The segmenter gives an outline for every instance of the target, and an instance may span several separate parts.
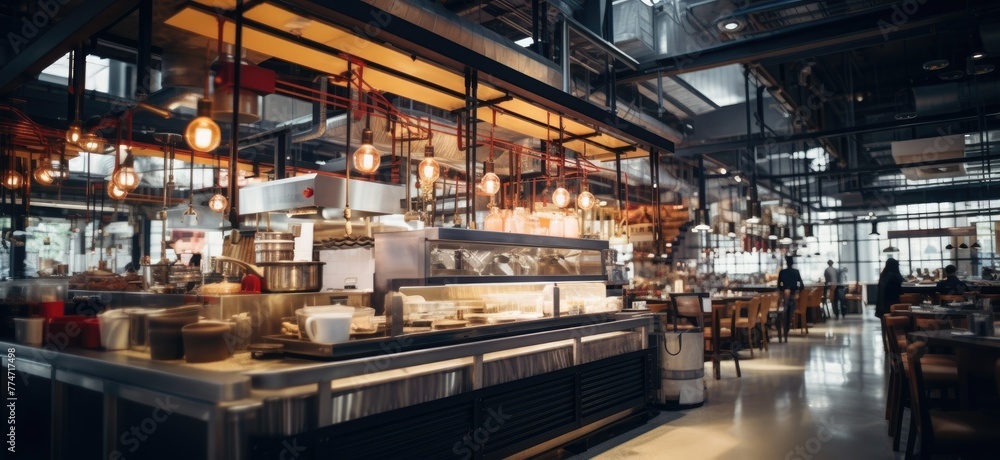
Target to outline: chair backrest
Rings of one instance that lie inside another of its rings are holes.
[[[898,303],[890,305],[890,313],[893,313],[899,311],[908,311],[912,305],[908,303]]]
[[[922,369],[920,359],[926,351],[926,345],[922,342],[915,342],[907,346],[903,358],[907,363],[906,369],[907,379],[909,381],[911,408],[915,421],[915,425],[922,435],[925,440],[932,434],[932,430],[927,406],[925,383],[923,379]],[[929,449],[930,447],[922,444],[921,449]]]
[[[923,296],[918,293],[904,293],[900,294],[899,301],[901,303],[905,303],[911,305],[916,305],[921,303]]]
[[[898,338],[901,335],[905,336],[908,331],[909,325],[909,319],[905,317],[889,316],[884,316],[885,333],[887,336],[887,344],[893,360],[895,362],[903,350],[900,349]]]
[[[676,318],[683,318],[694,319],[696,327],[704,328],[704,316],[702,310],[702,301],[707,295],[703,293],[671,293],[672,306],[674,314]]]
[[[963,302],[966,300],[964,295],[943,294],[939,294],[938,297],[939,302],[943,303],[950,302]]]
[[[749,301],[747,306],[748,328],[753,329],[758,322],[760,314],[761,306],[761,295],[753,298]]]

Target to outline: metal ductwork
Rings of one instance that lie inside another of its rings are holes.
[[[244,215],[268,212],[283,212],[295,216],[317,216],[326,219],[338,219],[344,216],[345,204],[349,204],[352,217],[361,217],[394,214],[401,214],[406,189],[401,185],[397,185],[357,180],[349,181],[345,178],[321,175],[315,173],[245,186],[239,190],[240,214]]]
[[[299,143],[320,138],[326,133],[330,119],[326,119],[327,106],[325,96],[322,102],[318,101],[313,101],[312,118],[312,124],[309,130],[299,133],[293,135],[292,143]],[[326,95],[328,86],[328,78],[324,76],[317,77],[319,94]],[[347,116],[344,116],[345,121]]]

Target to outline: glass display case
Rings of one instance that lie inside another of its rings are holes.
[[[547,281],[607,281],[609,271],[606,265],[609,242],[602,240],[554,237],[451,228],[427,228],[421,230],[404,232],[376,233],[374,254],[377,270],[375,276],[376,302],[385,294],[403,286],[478,283],[505,283]]]

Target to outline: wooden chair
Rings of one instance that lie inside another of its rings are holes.
[[[893,438],[893,449],[898,451],[903,417],[903,409],[910,406],[909,391],[907,380],[907,369],[908,365],[903,358],[903,353],[906,348],[906,335],[910,330],[909,318],[903,317],[885,316],[884,320],[886,325],[885,332],[890,351],[889,356],[891,361],[887,409],[890,414],[888,432]],[[925,374],[935,388],[957,388],[958,380],[958,371],[956,358],[950,355],[928,355],[920,360],[926,369]],[[942,396],[946,393],[942,389]]]
[[[845,294],[845,299],[848,304],[848,311],[853,312],[856,308],[858,312],[862,312],[864,304],[863,295],[860,283],[853,283],[848,286],[847,292]]]
[[[812,314],[813,323],[820,323],[822,314],[822,300],[824,288],[820,287],[812,287],[809,297],[804,297],[805,303],[805,308],[807,312],[807,319],[810,312]]]
[[[963,302],[966,300],[964,295],[956,294],[938,294],[938,302],[942,304],[950,302]]]
[[[807,288],[802,291],[800,291],[795,303],[795,307],[792,325],[794,328],[796,321],[800,330],[804,335],[808,335],[807,312],[811,299],[815,296],[817,288]]]
[[[911,305],[917,305],[921,303],[923,298],[922,294],[916,293],[902,293],[899,299],[899,303],[905,303]]]
[[[920,458],[929,459],[933,453],[952,454],[970,454],[974,456],[981,456],[986,453],[996,452],[998,439],[1000,439],[1000,412],[981,410],[943,411],[929,409],[928,390],[928,367],[921,358],[926,354],[926,345],[919,342],[908,345],[904,356],[912,408],[911,413],[912,426],[910,431],[919,435],[920,443]],[[912,458],[916,436],[910,435],[907,443],[906,458]]]
[[[702,299],[708,296],[703,293],[671,293],[673,315],[677,318],[693,320],[693,327],[699,327],[704,331],[705,347],[706,356],[711,356],[714,370],[718,369],[716,364],[723,349],[722,344],[723,339],[732,339],[732,328],[723,327],[721,316],[711,324],[707,324],[705,320],[705,314],[702,310]],[[731,349],[725,352],[733,357],[738,377],[742,377],[738,359],[738,353]],[[720,374],[716,371],[716,379],[720,378]],[[716,317],[714,309],[712,318]]]
[[[760,297],[755,297],[749,301],[737,301],[734,310],[734,320],[733,324],[738,336],[741,340],[743,336],[739,331],[744,331],[751,357],[753,359],[753,337],[752,333],[759,321],[761,301]],[[748,316],[741,318],[740,313],[745,310]],[[763,349],[763,337],[762,339],[761,351]]]

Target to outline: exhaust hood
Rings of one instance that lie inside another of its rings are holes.
[[[284,179],[249,185],[239,190],[239,211],[241,215],[269,212],[281,212],[298,217],[314,216],[329,219],[342,218],[348,189],[352,218],[402,213],[402,207],[406,189],[401,185],[355,180],[348,181],[344,178],[322,175],[313,173]]]

